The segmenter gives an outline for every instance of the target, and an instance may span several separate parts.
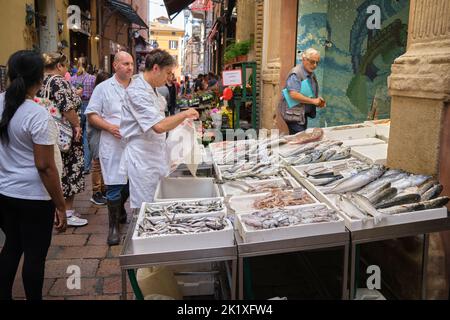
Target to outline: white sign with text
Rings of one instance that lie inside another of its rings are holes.
[[[237,86],[242,85],[242,72],[239,68],[239,70],[233,70],[223,71],[223,85],[226,86]]]

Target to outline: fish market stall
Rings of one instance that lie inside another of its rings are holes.
[[[356,249],[360,244],[410,236],[424,235],[421,283],[422,287],[422,297],[425,298],[426,269],[428,254],[429,233],[438,232],[450,229],[450,220],[446,206],[449,201],[448,197],[440,197],[442,187],[439,182],[428,176],[412,174],[398,170],[391,170],[379,164],[386,164],[387,152],[387,144],[378,143],[363,145],[357,144],[351,146],[351,157],[340,161],[335,161],[314,163],[310,161],[302,165],[294,165],[289,167],[290,173],[320,201],[337,210],[351,234],[350,291],[350,298],[355,297],[355,272],[359,259]],[[377,130],[377,126],[388,127],[384,124],[365,123],[367,125],[343,130],[361,130],[371,126],[375,127],[377,137],[387,141],[382,136],[387,131]],[[331,134],[333,139],[346,137]]]
[[[181,264],[203,262],[223,262],[227,269],[231,298],[244,298],[244,258],[267,256],[284,253],[335,248],[342,248],[342,299],[355,297],[355,270],[359,261],[355,246],[365,243],[424,234],[422,281],[426,280],[426,270],[429,233],[450,230],[450,220],[445,206],[450,199],[440,196],[443,187],[431,177],[386,168],[387,149],[386,128],[390,128],[388,122],[366,122],[361,124],[329,128],[316,128],[295,135],[261,139],[252,139],[211,143],[203,152],[204,174],[188,177],[181,165],[171,176],[162,180],[157,188],[154,203],[143,203],[141,210],[130,227],[120,258],[124,290],[126,282],[126,270],[139,268],[143,266]],[[348,277],[352,285],[348,289]]]
[[[150,204],[144,203],[138,216],[133,217],[119,259],[122,272],[122,299],[126,299],[126,279],[127,271],[132,283],[137,284],[135,270],[139,268],[166,265],[172,266],[212,262],[224,263],[226,273],[227,284],[222,282],[222,286],[228,285],[231,299],[236,299],[237,251],[235,243],[233,226],[226,216],[226,211],[221,198],[211,200],[197,200],[180,203],[160,203]]]
[[[234,216],[235,237],[238,246],[239,290],[239,298],[244,299],[243,284],[248,275],[244,275],[244,259],[259,256],[269,256],[283,253],[322,249],[343,248],[341,295],[343,299],[347,298],[347,284],[349,244],[349,234],[346,230],[343,218],[338,215],[336,210],[320,203],[315,197],[290,175],[288,165],[284,162],[278,162],[278,155],[272,152],[271,148],[280,142],[285,145],[286,141],[282,138],[274,141],[260,141],[221,143],[213,145],[211,149],[213,157],[216,161],[215,166],[218,180],[222,182],[220,186],[228,206],[230,219]],[[298,135],[289,139],[294,142],[307,142],[312,143],[323,135],[321,130],[315,130],[312,135]],[[345,158],[350,156],[350,148],[336,154],[337,159]],[[231,151],[225,152],[217,146],[228,146],[234,147],[236,152],[242,154],[237,156]],[[236,160],[231,164],[223,159],[232,159]],[[252,161],[252,156],[257,155],[258,161]],[[268,150],[264,150],[265,146],[269,146]],[[299,144],[293,147],[299,148]]]

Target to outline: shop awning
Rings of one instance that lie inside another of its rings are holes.
[[[195,1],[196,0],[164,0],[164,2],[168,15],[172,21],[183,9],[184,9],[188,7],[189,5]],[[173,18],[172,15],[176,15]]]
[[[214,39],[218,31],[220,25],[220,21],[218,20],[216,20],[212,28],[207,37],[208,41],[208,42],[212,42]]]
[[[138,25],[146,29],[148,29],[147,25],[137,13],[130,4],[125,3],[121,1],[115,0],[107,0],[107,4],[114,10],[121,14],[123,16],[130,22],[134,24]]]

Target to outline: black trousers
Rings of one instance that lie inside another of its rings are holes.
[[[15,277],[22,254],[24,254],[24,260],[22,272],[22,277],[27,300],[41,300],[44,277],[45,262],[47,254],[51,241],[55,210],[52,201],[25,200],[7,197],[0,194],[0,215],[1,227],[6,237],[5,243],[0,254],[0,300],[12,300],[12,290]]]
[[[292,135],[306,130],[307,128],[307,124],[308,120],[306,116],[305,117],[305,124],[302,125],[297,122],[286,122],[287,125],[289,130],[289,134]]]

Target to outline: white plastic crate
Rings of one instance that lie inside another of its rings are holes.
[[[388,144],[376,144],[378,145],[366,146],[360,146],[351,148],[351,153],[353,156],[358,158],[371,164],[379,164],[384,165],[386,164],[388,148]]]
[[[374,221],[373,217],[369,217],[366,221],[359,219],[353,219],[343,212],[338,209],[335,201],[338,195],[334,194],[325,194],[318,188],[305,179],[302,183],[318,200],[339,211],[339,213],[345,221],[345,226],[351,231],[355,231],[387,226],[424,221],[443,218],[447,217],[447,207],[409,212],[387,216],[384,217],[380,223],[374,225]]]
[[[244,242],[248,243],[255,242],[273,241],[306,237],[327,234],[339,233],[345,231],[345,225],[342,217],[338,216],[339,220],[330,222],[326,222],[305,224],[275,228],[258,230],[252,230],[242,222],[242,217],[247,214],[239,214],[236,218],[236,227]],[[286,209],[295,209],[295,208],[311,206],[316,204],[309,205],[286,207]]]
[[[158,235],[147,237],[138,237],[138,227],[143,218],[144,217],[140,215],[136,224],[136,228],[133,232],[132,241],[133,249],[135,253],[140,254],[157,253],[190,250],[196,250],[226,247],[234,245],[234,230],[233,226],[229,220],[225,218],[227,226],[222,230],[191,234],[179,234],[173,235],[169,234],[165,235]]]

